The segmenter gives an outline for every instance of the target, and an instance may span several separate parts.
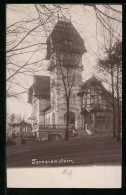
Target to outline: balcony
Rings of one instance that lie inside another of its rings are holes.
[[[93,110],[111,110],[111,108],[106,106],[107,105],[99,104],[85,104],[87,105],[83,104],[82,109],[83,110],[88,110],[86,111]]]
[[[56,125],[50,124],[39,124],[39,130],[55,130],[53,129],[58,130],[65,130],[66,126],[67,125],[58,125],[54,124]]]
[[[39,123],[41,124],[35,125],[33,126],[32,131],[34,131],[34,132],[39,130],[40,131],[65,131],[66,127],[66,125],[62,125],[56,124],[55,125],[51,124],[43,124]],[[72,126],[70,124],[69,126],[69,130],[72,130]]]

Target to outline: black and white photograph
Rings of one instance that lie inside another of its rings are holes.
[[[7,187],[32,188],[121,188],[122,148],[122,5],[110,4],[7,4],[6,7],[6,151],[7,183]]]

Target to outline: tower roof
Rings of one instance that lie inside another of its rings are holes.
[[[50,59],[51,53],[51,51],[59,52],[60,51],[69,52],[78,53],[82,54],[86,52],[86,50],[83,39],[81,37],[71,22],[62,21],[58,21],[49,37],[48,36],[47,43],[47,54],[46,59]]]

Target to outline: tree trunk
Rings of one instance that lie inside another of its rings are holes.
[[[113,69],[111,64],[111,74],[112,88],[112,98],[113,104],[112,102],[113,110],[113,137],[116,137],[115,124],[115,107],[114,94],[114,88],[113,75]]]
[[[118,74],[119,68],[118,66],[117,71],[117,106],[118,112],[117,110],[118,114],[118,125],[117,138],[118,142],[120,139],[121,128],[121,124],[120,111],[120,107],[119,94],[119,87],[118,89],[119,85],[118,87],[119,84],[118,79],[119,79],[118,75],[119,76]]]
[[[69,138],[69,97],[66,98],[67,104],[67,118],[66,131],[66,139],[68,142]]]

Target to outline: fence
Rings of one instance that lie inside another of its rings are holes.
[[[29,138],[34,138],[35,137],[33,133],[31,132],[21,132],[20,135],[20,137]]]
[[[53,129],[58,130],[65,130],[66,129],[66,125],[62,125],[56,124],[55,125],[51,124],[52,125],[46,124],[39,124],[39,130],[53,130],[51,129],[55,130]],[[72,128],[72,127],[70,124],[69,127],[70,131]]]

